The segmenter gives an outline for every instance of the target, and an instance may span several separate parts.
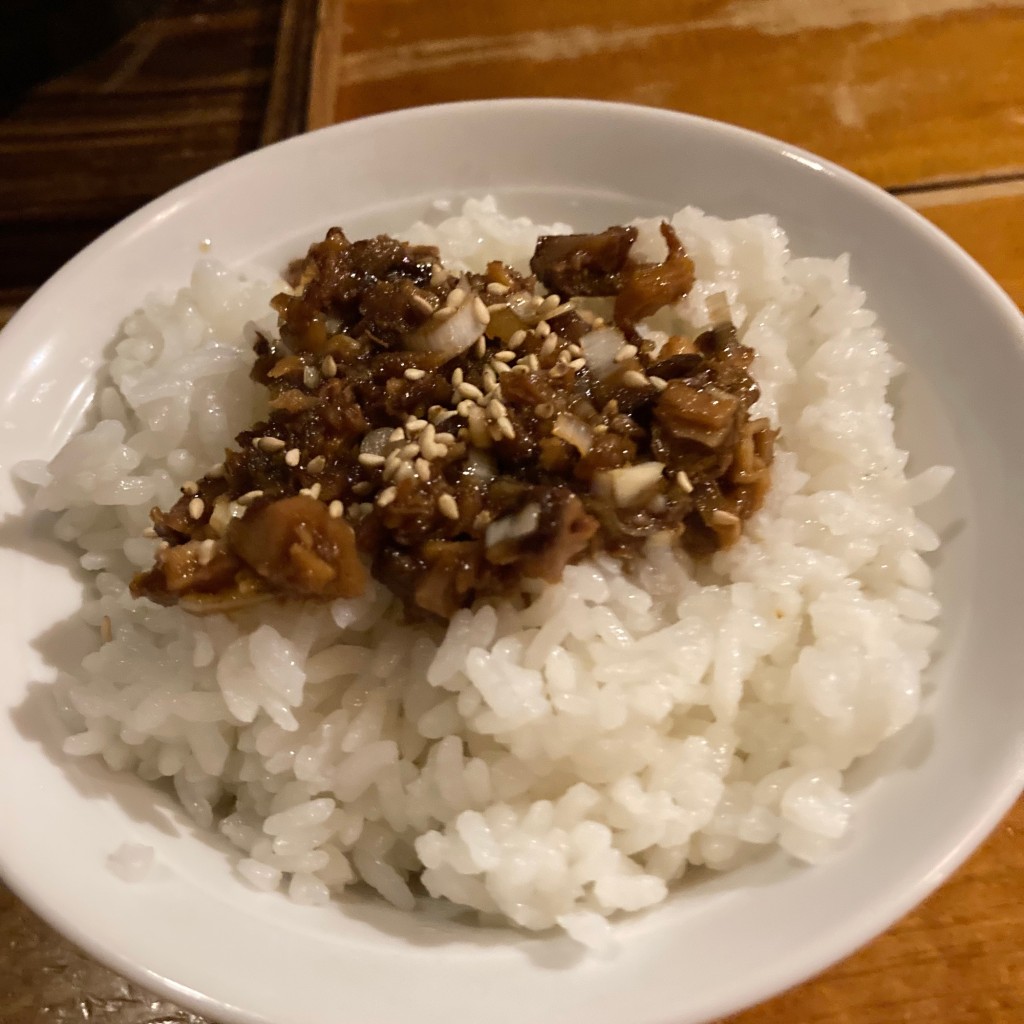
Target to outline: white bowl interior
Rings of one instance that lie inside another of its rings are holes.
[[[479,1024],[529,1019],[539,1024],[586,1018],[596,1024],[686,1024],[726,1013],[794,984],[873,936],[940,883],[983,837],[1018,793],[1024,776],[1022,659],[1014,621],[1024,598],[1024,543],[1014,515],[1024,504],[1023,323],[1009,301],[955,246],[894,200],[815,158],[746,132],[663,112],[580,102],[510,101],[424,109],[343,125],[259,152],[192,182],[141,211],[90,247],[38,293],[4,332],[0,346],[2,509],[0,640],[7,662],[0,719],[0,805],[9,824],[0,838],[0,867],[9,883],[57,927],[120,970],[222,1020],[282,1024],[394,1024],[411,1019],[440,1024],[454,1012]],[[18,459],[52,456],[88,405],[93,373],[118,323],[150,290],[181,285],[208,237],[218,259],[276,269],[334,222],[354,235],[401,227],[433,212],[432,201],[494,193],[505,210],[592,228],[694,204],[725,218],[766,211],[777,215],[800,255],[852,255],[853,272],[908,370],[898,389],[900,438],[913,452],[912,467],[953,464],[957,477],[926,516],[945,536],[935,577],[944,605],[942,650],[928,677],[932,692],[925,717],[850,773],[858,808],[853,837],[834,862],[802,870],[775,856],[719,878],[694,876],[662,908],[616,925],[622,948],[613,960],[583,956],[570,940],[475,928],[438,913],[411,917],[369,900],[314,910],[251,891],[234,876],[222,844],[195,831],[167,798],[142,783],[60,755],[61,730],[47,709],[45,684],[60,664],[75,664],[84,641],[71,622],[82,592],[69,555],[20,515],[21,499],[7,472]],[[126,840],[156,847],[159,876],[141,885],[126,885],[105,868],[106,856]]]

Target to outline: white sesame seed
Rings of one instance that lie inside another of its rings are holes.
[[[212,560],[216,553],[217,542],[213,539],[206,539],[201,542],[199,546],[197,559],[200,565],[204,566],[209,564]]]
[[[398,453],[401,458],[406,459],[411,459],[416,457],[419,453],[421,448],[422,440],[419,442],[412,442],[402,447]]]
[[[373,489],[373,484],[368,481],[361,481],[353,485],[352,490],[355,495],[361,497],[369,494]]]
[[[514,427],[510,420],[507,416],[502,416],[497,421],[497,426],[500,431],[506,438],[511,439],[516,436]]]
[[[571,356],[575,358],[583,356],[584,354],[583,348],[579,345],[575,343],[570,343],[568,347]]]
[[[474,355],[478,358],[483,358],[486,352],[487,342],[486,336],[482,335],[477,340],[473,348]]]
[[[446,410],[441,410],[434,419],[435,425],[439,425],[445,422],[449,419],[460,414],[455,410],[450,409]]]
[[[389,486],[379,493],[376,500],[376,504],[380,507],[385,507],[394,501],[397,495],[397,488],[394,486]]]
[[[412,303],[423,312],[429,314],[433,312],[433,305],[426,297],[415,293],[412,298]]]
[[[542,358],[546,358],[553,354],[557,345],[557,338],[552,336],[546,338],[539,351],[539,356]]]
[[[448,432],[440,432],[435,434],[435,441],[440,444],[445,445],[450,445],[455,443],[455,436]]]
[[[358,462],[362,465],[368,467],[377,467],[383,465],[385,461],[385,456],[372,453],[361,453],[358,457]]]
[[[416,474],[422,482],[429,482],[431,475],[431,469],[430,464],[425,458],[416,458],[414,466]]]
[[[599,316],[594,319],[592,326],[594,330],[604,327],[606,323],[605,319]]]
[[[423,430],[428,424],[428,421],[420,418],[410,417],[405,424],[405,432],[411,436],[416,433]]]
[[[476,408],[476,404],[471,399],[467,398],[460,402],[457,408],[457,414],[465,418],[469,416],[472,409]]]
[[[189,516],[195,520],[199,520],[202,516],[205,510],[205,503],[200,497],[193,497],[188,506]]]
[[[635,370],[627,370],[622,376],[622,383],[626,386],[632,388],[642,388],[648,386],[648,379],[642,372]]]
[[[567,348],[561,348],[558,353],[557,360],[558,362],[567,364],[571,361],[572,357]]]
[[[544,298],[538,295],[532,295],[529,300],[530,307],[536,310],[543,304]]]
[[[549,311],[545,313],[546,319],[553,319],[572,309],[572,306],[570,302],[564,302]]]
[[[504,362],[494,361],[489,365],[495,374],[499,376],[510,371],[511,367]]]
[[[195,495],[198,491],[198,484],[192,480],[188,480],[183,483],[181,489],[184,494],[190,496]]]
[[[421,379],[426,375],[426,371],[420,368],[410,367],[405,370],[404,373],[405,378],[411,381],[416,381]]]
[[[478,400],[483,397],[483,392],[476,386],[464,380],[458,387],[458,393],[465,398],[469,399]]]
[[[485,393],[493,391],[497,386],[497,376],[491,368],[487,367],[482,371],[481,378]]]
[[[638,352],[637,346],[632,344],[626,344],[621,346],[614,357],[614,361],[617,363],[625,362],[626,360],[634,358]]]
[[[556,293],[551,293],[544,298],[540,308],[546,310],[552,310],[558,307],[562,301],[560,296]]]
[[[660,392],[665,390],[668,386],[668,382],[656,375],[650,375],[648,378],[649,382]]]
[[[693,489],[692,483],[689,477],[684,471],[681,470],[676,473],[676,482],[685,493],[692,493]]]
[[[535,411],[540,418],[547,419],[554,415],[554,406],[547,401],[536,406]]]
[[[501,363],[508,363],[514,361],[516,357],[515,352],[507,349],[497,352],[491,358]]]
[[[293,448],[286,452],[284,459],[285,463],[290,467],[297,467],[301,460],[301,451],[297,448]]]
[[[311,487],[300,489],[299,494],[313,499],[318,499],[321,491],[321,485],[319,482],[315,482]]]
[[[263,496],[263,490],[257,489],[245,493],[236,499],[237,503],[242,506],[247,506]]]
[[[456,367],[453,371],[450,378],[450,382],[453,388],[458,387],[464,381],[464,370],[460,367]]]
[[[585,358],[581,357],[576,359],[571,360],[568,364],[569,367],[574,370],[580,370],[586,367],[587,361]]]
[[[508,302],[496,302],[487,304],[486,305],[486,309],[490,315],[491,314],[508,308]]]
[[[740,523],[739,517],[725,510],[717,509],[712,512],[711,517],[712,522],[717,525],[728,526],[734,526]]]
[[[539,370],[539,359],[536,353],[530,353],[526,358],[526,364],[531,371],[536,372]]]
[[[266,453],[275,453],[286,449],[286,442],[279,438],[270,436],[266,436],[259,439],[259,448]]]
[[[474,298],[473,307],[474,314],[477,320],[483,325],[487,325],[490,321],[491,315],[487,306],[479,296]]]
[[[303,382],[306,387],[311,390],[316,388],[319,384],[321,379],[319,372],[315,367],[307,365],[303,371]]]
[[[488,404],[486,410],[487,415],[493,419],[497,419],[502,416],[507,415],[507,408],[499,399],[492,399]]]
[[[145,528],[142,532],[142,536],[147,539],[155,539],[157,536],[156,529],[152,526],[150,526]]]
[[[396,483],[412,478],[414,471],[411,462],[403,461],[399,465],[393,477]]]
[[[527,332],[525,329],[521,329],[514,332],[507,342],[509,349],[515,350],[522,345],[527,336]]]
[[[542,320],[535,326],[534,330],[537,335],[542,338],[548,338],[552,333],[552,329],[546,320]]]
[[[393,429],[389,437],[389,442],[397,442],[402,440],[406,437],[405,432],[401,427]]]
[[[432,319],[437,322],[443,322],[451,318],[457,312],[456,307],[446,305],[441,307],[434,312]]]
[[[344,513],[344,505],[340,500],[336,499],[331,501],[328,507],[328,513],[331,518],[337,519],[342,517]]]
[[[459,519],[459,510],[458,505],[454,497],[448,493],[444,493],[438,499],[438,509],[445,517],[454,520]]]
[[[607,433],[609,428],[608,428],[607,424],[597,424],[592,428],[595,435],[598,435]]]
[[[326,460],[324,456],[318,455],[309,461],[307,465],[307,471],[313,474],[319,474],[326,468]]]
[[[459,307],[466,298],[466,291],[460,287],[456,287],[449,292],[446,298],[446,305],[449,307]]]
[[[473,529],[479,531],[484,529],[492,520],[492,514],[487,510],[481,510],[473,520]]]
[[[509,290],[508,286],[499,282],[490,282],[485,289],[490,293],[496,295],[503,295],[507,294]]]
[[[335,360],[332,355],[328,354],[322,361],[321,366],[321,372],[325,378],[332,378],[336,376],[337,372],[337,365]]]

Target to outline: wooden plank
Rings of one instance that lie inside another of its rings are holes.
[[[317,27],[318,7],[317,0],[283,0],[279,22],[276,47],[268,99],[260,138],[261,144],[265,145],[305,131],[310,84],[311,54]]]
[[[442,6],[413,0],[322,0],[322,33],[316,53],[310,108],[310,127],[386,110],[443,101],[508,96],[573,96],[630,101],[684,110],[747,126],[814,150],[888,187],[1024,170],[1024,0],[693,0],[563,0],[556,4],[477,3],[473,0],[450,0]]]
[[[904,196],[904,200],[952,237],[988,271],[1007,292],[1017,305],[1024,311],[1024,180],[1018,180],[965,187],[922,191]]]

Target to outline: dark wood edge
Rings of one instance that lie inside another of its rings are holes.
[[[319,11],[319,0],[282,0],[274,62],[266,108],[260,138],[261,146],[304,132],[307,127],[307,106],[309,98],[313,48],[316,37]]]

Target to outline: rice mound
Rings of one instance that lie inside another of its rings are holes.
[[[753,372],[763,391],[754,415],[768,415],[781,430],[770,497],[736,546],[702,565],[652,541],[645,563],[631,575],[608,556],[568,568],[556,587],[530,582],[519,597],[457,613],[448,627],[405,624],[400,604],[376,583],[361,598],[325,606],[272,606],[203,619],[129,598],[127,580],[151,562],[153,542],[141,537],[152,504],[172,505],[183,482],[219,460],[234,434],[260,416],[263,394],[250,380],[252,320],[271,330],[267,303],[282,282],[257,282],[205,260],[177,296],[152,299],[127,321],[97,398],[98,423],[70,441],[50,464],[25,464],[20,475],[37,486],[32,507],[56,513],[55,535],[82,549],[81,565],[97,575],[82,617],[109,637],[55,688],[70,731],[64,750],[172,786],[188,815],[231,840],[240,876],[260,891],[283,888],[298,902],[319,905],[360,880],[400,908],[413,909],[422,891],[531,930],[559,925],[583,942],[601,943],[609,914],[656,905],[689,867],[732,868],[758,848],[774,845],[809,863],[827,857],[850,825],[852,806],[842,787],[844,769],[915,718],[939,609],[922,555],[938,542],[913,509],[942,489],[950,471],[935,467],[908,481],[905,453],[896,448],[886,388],[899,368],[843,261],[791,258],[785,233],[768,215],[723,222],[689,207],[670,218],[697,267],[698,284],[674,314],[692,329],[707,324],[706,298],[725,291],[742,340],[758,352]],[[436,226],[414,225],[410,241],[439,244],[445,259],[481,269],[488,258],[526,265],[537,233],[560,230],[506,217],[484,199]],[[658,259],[657,221],[641,222],[640,245]]]

